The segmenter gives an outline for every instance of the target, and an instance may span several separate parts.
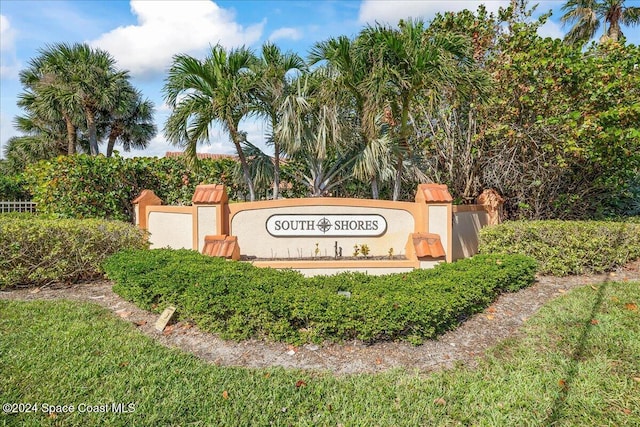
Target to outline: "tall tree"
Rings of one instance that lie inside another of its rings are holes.
[[[366,109],[367,89],[364,84],[371,71],[371,66],[367,49],[358,48],[358,40],[353,40],[345,36],[339,36],[316,44],[312,49],[309,56],[311,64],[323,63],[328,70],[328,78],[325,92],[329,92],[331,97],[344,98],[346,94],[351,98],[345,101],[350,104],[354,114],[353,126],[357,127],[357,133],[364,148],[357,157],[354,171],[357,177],[371,182],[372,196],[375,199],[379,198],[379,182],[381,177],[385,172],[386,148],[384,143],[388,141],[381,137],[378,120],[374,120],[377,110],[371,115]],[[374,117],[373,123],[367,121],[370,117]]]
[[[476,141],[484,146],[482,176],[484,186],[496,188],[507,199],[505,207],[509,217],[534,219],[557,218],[572,219],[599,216],[622,211],[621,206],[627,203],[630,183],[638,170],[640,134],[637,128],[640,121],[640,73],[633,71],[639,55],[637,46],[630,44],[608,43],[592,46],[585,51],[581,47],[538,36],[536,24],[528,26],[518,26],[515,31],[501,37],[488,65],[494,77],[494,88],[491,102],[481,110],[480,119],[485,124]]]
[[[83,112],[87,126],[91,155],[99,154],[97,130],[97,116],[101,110],[109,110],[114,108],[118,100],[119,91],[124,81],[128,79],[128,73],[115,69],[115,59],[107,52],[100,49],[94,49],[85,44],[78,43],[71,45],[62,43],[54,45],[43,51],[41,55],[48,71],[54,74],[57,82],[59,82],[60,96],[64,105],[76,105]]]
[[[24,88],[18,99],[18,106],[26,110],[32,121],[34,117],[38,117],[41,122],[47,122],[53,124],[63,120],[65,125],[64,131],[66,136],[67,154],[72,156],[76,151],[78,126],[79,122],[78,117],[82,117],[78,106],[68,102],[66,95],[67,88],[65,81],[66,76],[56,73],[43,51],[41,55],[29,61],[29,67],[20,72],[20,80]],[[31,133],[32,129],[23,132]]]
[[[4,148],[4,155],[6,159],[5,170],[11,173],[19,173],[24,170],[27,165],[34,163],[40,160],[53,158],[59,155],[66,154],[67,150],[64,137],[65,131],[64,126],[64,122],[60,121],[50,122],[39,119],[36,115],[30,114],[31,115],[17,117],[15,120],[15,127],[24,134],[23,136],[13,137],[8,140]]]
[[[197,162],[197,143],[208,143],[212,124],[220,124],[227,133],[235,147],[240,160],[244,178],[249,190],[250,200],[256,200],[253,182],[242,145],[246,138],[245,134],[239,130],[239,122],[250,112],[250,102],[249,93],[255,86],[255,79],[251,69],[257,61],[256,57],[249,49],[242,47],[228,52],[220,45],[213,46],[209,55],[202,61],[188,55],[175,55],[164,87],[165,101],[174,109],[165,124],[165,134],[168,140],[174,144],[185,147],[185,152],[192,162]]]
[[[120,91],[119,100],[112,111],[105,112],[105,117],[106,125],[108,130],[106,156],[111,157],[115,145],[118,141],[122,146],[127,153],[131,148],[142,149],[146,148],[150,139],[154,137],[156,133],[156,127],[153,121],[153,104],[150,100],[142,98],[142,94],[127,82]]]
[[[625,0],[569,0],[562,8],[565,14],[561,17],[561,21],[566,24],[573,24],[570,30],[565,37],[566,41],[573,44],[583,45],[594,37],[601,24],[605,23],[605,32],[601,38],[601,41],[608,40],[618,41],[623,35],[621,28],[622,25],[632,26],[640,24],[640,7],[636,6],[625,6]]]
[[[424,141],[425,157],[425,173],[433,181],[447,184],[451,192],[460,200],[472,203],[482,189],[482,159],[487,150],[486,141],[478,136],[483,134],[484,124],[479,115],[491,93],[491,87],[487,62],[495,52],[497,39],[503,34],[510,33],[527,18],[519,13],[525,5],[514,1],[509,8],[499,10],[496,14],[488,12],[484,5],[480,5],[476,11],[465,10],[455,13],[450,12],[435,15],[428,29],[430,34],[452,32],[469,37],[471,42],[470,59],[471,66],[463,73],[467,79],[474,82],[470,90],[456,90],[444,95],[434,110],[428,102],[423,112],[419,107],[416,114],[418,139]],[[508,31],[507,22],[512,29]],[[466,84],[463,80],[458,85]]]
[[[362,40],[362,48],[366,49],[373,61],[372,70],[365,83],[369,114],[386,112],[386,121],[390,128],[389,134],[394,143],[393,156],[395,165],[393,199],[399,200],[403,174],[406,164],[415,152],[416,141],[412,131],[413,124],[412,113],[418,101],[424,106],[433,105],[444,92],[466,88],[457,84],[465,80],[462,66],[467,65],[470,57],[468,40],[462,36],[448,33],[428,35],[423,21],[418,20],[400,21],[398,29],[379,24],[365,28],[358,37]]]
[[[36,58],[30,60],[28,67],[20,73],[20,79],[25,91],[19,95],[18,105],[26,110],[28,118],[37,121],[42,131],[60,128],[58,122],[64,123],[66,139],[67,154],[74,154],[78,148],[80,134],[86,131],[87,141],[88,151],[93,155],[99,154],[98,144],[104,132],[99,133],[100,122],[118,121],[125,110],[135,110],[134,106],[127,106],[125,102],[135,102],[134,98],[126,95],[134,90],[130,84],[127,72],[116,69],[114,59],[105,51],[94,49],[85,44],[61,44],[48,45]],[[148,141],[154,135],[147,132],[143,135],[138,133],[136,144]],[[150,122],[150,104],[139,106],[148,109],[146,121]],[[30,138],[31,143],[35,143],[38,139]],[[52,137],[49,131],[46,138]]]
[[[295,73],[306,72],[306,65],[303,59],[297,54],[290,52],[283,53],[275,44],[268,42],[262,45],[261,57],[255,68],[257,76],[257,85],[255,89],[255,111],[269,121],[271,133],[269,140],[274,146],[273,189],[273,198],[277,199],[279,195],[280,177],[281,143],[279,135],[275,131],[277,125],[280,120],[280,110],[285,99],[292,91],[291,83]]]
[[[281,109],[281,119],[276,130],[293,161],[303,166],[291,178],[306,186],[311,196],[316,197],[328,195],[332,189],[351,178],[353,164],[356,158],[358,148],[347,142],[353,140],[353,129],[348,120],[349,114],[344,110],[336,97],[325,97],[326,93],[322,89],[328,78],[326,69],[320,68],[296,80],[296,92],[290,94],[285,100]]]

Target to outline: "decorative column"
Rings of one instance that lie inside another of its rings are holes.
[[[135,220],[135,225],[140,228],[148,231],[148,223],[147,206],[157,206],[162,204],[161,199],[155,195],[155,193],[151,190],[143,190],[139,196],[131,202],[134,206]]]
[[[444,256],[447,262],[452,262],[452,197],[448,190],[447,186],[442,184],[419,184],[415,198],[416,203],[422,203],[426,204],[426,218],[424,218],[425,223],[422,230],[412,236],[416,250],[416,254],[423,253],[428,253],[434,255]],[[441,250],[435,239],[439,237]]]
[[[194,249],[203,252],[207,240],[206,237],[217,236],[227,236],[229,231],[228,220],[228,196],[224,186],[216,184],[209,184],[205,185],[198,185],[195,190],[192,200],[194,211]]]
[[[502,211],[502,207],[505,200],[499,194],[496,190],[492,189],[486,189],[477,197],[477,204],[483,205],[488,214],[488,225],[498,225],[501,221]]]

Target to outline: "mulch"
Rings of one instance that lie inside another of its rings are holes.
[[[487,349],[507,338],[517,336],[519,329],[525,321],[537,312],[542,305],[574,288],[586,285],[594,285],[610,281],[640,281],[640,262],[636,262],[609,274],[562,277],[539,276],[533,286],[518,292],[503,294],[486,310],[466,320],[456,329],[418,346],[402,342],[383,342],[369,345],[356,341],[339,344],[331,343],[320,345],[309,344],[299,347],[284,344],[250,340],[239,342],[225,341],[213,334],[201,331],[189,322],[180,322],[168,325],[162,333],[153,327],[159,315],[145,311],[126,301],[112,291],[112,283],[108,281],[98,281],[66,285],[51,285],[40,288],[16,289],[0,291],[0,299],[11,300],[48,300],[63,299],[95,303],[110,310],[144,334],[151,337],[167,347],[174,347],[194,354],[205,361],[222,366],[236,366],[256,368],[273,367],[330,371],[337,375],[380,372],[395,368],[427,372],[450,368],[459,362],[472,367]]]

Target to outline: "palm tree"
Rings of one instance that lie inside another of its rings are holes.
[[[97,128],[97,117],[100,111],[113,109],[117,103],[120,89],[128,77],[128,72],[115,70],[115,61],[108,52],[98,49],[93,49],[86,44],[77,43],[72,45],[62,43],[52,45],[41,51],[40,56],[31,62],[31,67],[20,75],[24,85],[37,95],[38,106],[47,105],[59,113],[67,124],[69,154],[75,146],[73,139],[74,129],[77,125],[73,118],[80,113],[84,116],[89,136],[90,154],[95,155],[99,154]]]
[[[451,92],[468,87],[467,85],[457,86],[466,79],[463,71],[470,61],[468,40],[460,35],[445,33],[428,35],[423,21],[419,20],[400,21],[398,29],[379,24],[365,28],[359,35],[361,42],[360,47],[367,51],[372,61],[370,74],[363,83],[364,92],[368,94],[365,110],[371,116],[379,117],[384,112],[384,119],[389,129],[388,134],[393,142],[392,153],[395,163],[393,200],[398,200],[404,171],[415,151],[412,146],[416,142],[412,132],[413,122],[412,113],[417,103],[436,105],[439,98],[447,91]],[[367,121],[375,124],[375,117],[370,117]]]
[[[4,148],[4,155],[6,159],[6,164],[5,169],[15,173],[21,172],[30,164],[45,159],[50,159],[67,153],[67,149],[65,141],[65,127],[63,121],[50,122],[39,118],[32,113],[25,116],[20,116],[15,119],[15,127],[26,135],[10,138]]]
[[[334,92],[325,96],[343,98],[347,94],[350,98],[346,102],[352,105],[354,116],[354,124],[357,128],[360,142],[364,148],[360,151],[355,163],[356,177],[371,182],[372,196],[375,200],[380,197],[378,186],[380,177],[384,175],[386,160],[385,155],[387,151],[385,144],[388,140],[380,137],[379,121],[367,122],[367,119],[375,115],[366,111],[367,88],[363,85],[371,71],[371,65],[368,60],[369,52],[358,47],[358,40],[352,40],[345,36],[340,36],[316,44],[312,49],[309,56],[310,64],[324,63],[330,77],[326,80],[325,90]]]
[[[625,6],[625,0],[568,0],[562,8],[565,13],[561,18],[561,21],[566,24],[573,24],[572,28],[565,36],[565,40],[570,43],[575,44],[582,45],[594,37],[602,22],[604,22],[606,30],[600,41],[609,40],[617,41],[623,36],[621,25],[633,26],[640,24],[640,7],[634,6]]]
[[[115,61],[108,52],[98,49],[93,49],[85,44],[77,44],[70,45],[62,43],[54,45],[42,53],[43,60],[51,71],[61,83],[60,88],[62,102],[66,105],[75,105],[83,112],[86,122],[89,138],[90,151],[91,155],[99,154],[97,131],[97,116],[100,111],[114,108],[118,99],[119,90],[122,86],[124,80],[128,79],[128,72],[115,70]]]
[[[66,89],[61,77],[54,72],[46,61],[44,55],[42,55],[29,61],[29,67],[20,72],[20,81],[26,90],[19,95],[18,106],[27,111],[32,121],[35,116],[42,121],[53,123],[64,121],[68,156],[76,153],[78,127],[80,114],[76,105],[65,103],[64,93]],[[24,131],[30,133],[34,128]]]
[[[269,120],[271,134],[269,141],[273,144],[274,150],[273,185],[273,198],[277,199],[279,195],[280,177],[281,143],[279,135],[274,131],[280,120],[279,111],[286,96],[290,94],[292,90],[291,82],[293,78],[292,74],[306,71],[306,64],[300,56],[291,52],[282,53],[279,47],[272,43],[268,42],[262,45],[262,54],[260,60],[256,65],[255,70],[257,77],[257,86],[254,91],[255,99],[255,104],[253,108],[258,114]]]
[[[257,60],[253,53],[244,47],[227,52],[221,45],[215,45],[205,59],[201,61],[188,55],[175,55],[163,90],[166,102],[174,109],[165,125],[165,133],[168,140],[174,144],[185,147],[185,153],[192,162],[197,162],[197,145],[201,142],[209,142],[210,127],[215,123],[220,124],[228,134],[235,147],[240,160],[244,178],[249,190],[251,201],[255,200],[255,192],[246,158],[242,149],[242,145],[246,138],[245,134],[239,130],[239,123],[250,111],[249,93],[255,86],[255,78],[251,70]]]
[[[358,146],[346,143],[353,140],[353,128],[349,120],[349,113],[343,109],[337,97],[325,97],[326,93],[323,89],[329,77],[326,69],[320,68],[295,80],[296,91],[285,98],[280,110],[280,120],[276,131],[291,158],[305,167],[297,171],[296,175],[290,178],[298,181],[309,188],[309,194],[314,197],[325,196],[334,188],[352,177],[352,168],[357,156]]]
[[[148,143],[156,134],[156,127],[153,121],[153,103],[147,99],[143,100],[140,92],[136,90],[128,83],[120,90],[120,99],[114,110],[105,113],[108,131],[106,156],[111,157],[116,141],[122,144],[124,151],[128,152],[132,148],[139,149],[143,149],[147,147]]]
[[[248,164],[254,187],[255,191],[267,189],[273,185],[275,173],[275,163],[272,158],[258,147],[250,142],[245,138],[243,144],[243,153],[248,160]],[[237,170],[235,174],[242,175],[242,170]],[[241,169],[239,166],[237,169]]]

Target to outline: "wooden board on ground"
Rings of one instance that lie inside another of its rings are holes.
[[[162,313],[158,319],[155,324],[155,329],[162,332],[169,322],[174,314],[176,310],[176,308],[172,306],[170,306],[165,309]]]

